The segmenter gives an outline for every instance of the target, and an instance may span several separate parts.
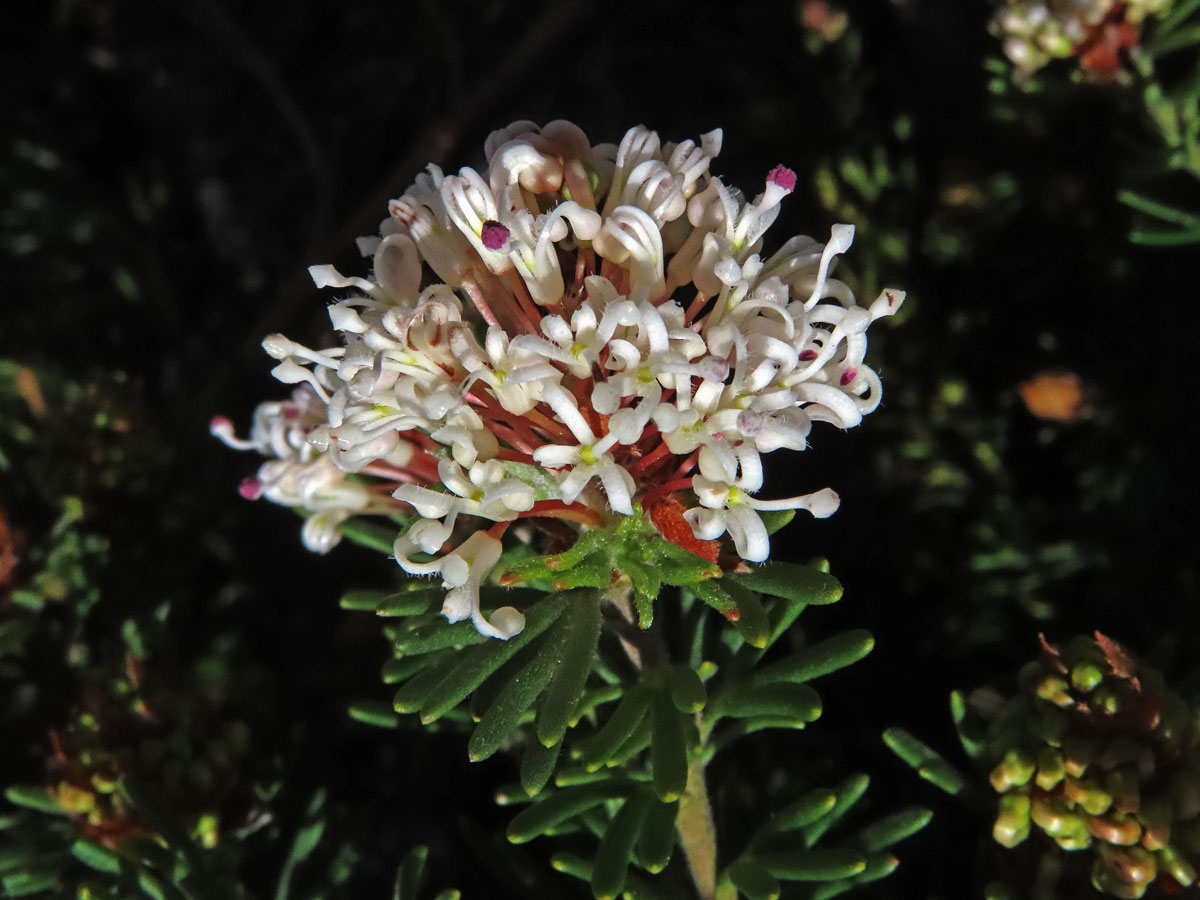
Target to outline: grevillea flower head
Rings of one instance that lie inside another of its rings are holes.
[[[761,454],[780,449],[804,450],[814,421],[850,428],[880,404],[880,379],[865,362],[867,326],[898,311],[905,294],[888,289],[865,308],[833,273],[837,257],[852,245],[854,226],[836,224],[827,243],[798,236],[764,257],[763,238],[796,183],[796,174],[781,164],[767,171],[761,191],[748,202],[709,171],[723,141],[719,130],[673,145],[639,125],[617,145],[593,145],[576,125],[558,120],[544,126],[518,121],[487,139],[487,170],[445,175],[435,165],[390,206],[379,236],[359,239],[360,250],[374,262],[370,277],[347,277],[326,264],[309,269],[316,284],[340,292],[328,314],[344,345],[316,351],[276,334],[263,341],[278,380],[298,386],[291,400],[260,405],[248,440],[237,438],[228,419],[214,419],[212,432],[231,446],[270,457],[241,492],[305,510],[304,542],[315,552],[330,550],[348,516],[377,515],[409,522],[395,541],[394,556],[406,573],[439,577],[447,591],[443,612],[450,621],[470,619],[481,633],[505,639],[522,630],[522,614],[509,606],[483,614],[478,590],[501,561],[506,533],[529,539],[537,530],[510,527],[518,520],[558,520],[554,540],[599,529],[644,510],[666,540],[716,561],[726,535],[724,567],[767,559],[770,540],[760,512],[803,509],[820,518],[833,514],[840,501],[829,487],[796,497],[764,499]]]

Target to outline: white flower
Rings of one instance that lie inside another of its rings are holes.
[[[269,457],[239,491],[306,510],[304,545],[323,553],[338,542],[342,522],[354,515],[417,516],[393,544],[398,565],[413,575],[439,576],[447,591],[443,613],[452,621],[470,619],[482,633],[503,639],[519,632],[524,619],[510,607],[482,616],[479,591],[501,556],[503,535],[538,535],[520,519],[555,516],[553,533],[600,526],[671,493],[694,499],[684,518],[703,541],[728,535],[742,560],[766,560],[770,545],[759,511],[802,508],[821,518],[837,509],[837,496],[829,489],[793,498],[763,501],[763,453],[806,448],[814,421],[850,428],[879,405],[880,379],[866,361],[868,326],[898,309],[904,293],[888,290],[864,309],[833,269],[854,238],[853,226],[835,225],[826,244],[797,236],[766,257],[764,236],[797,178],[782,165],[769,170],[762,190],[751,202],[709,173],[724,138],[720,130],[664,147],[656,133],[638,125],[615,145],[593,145],[577,126],[561,120],[544,125],[519,121],[487,138],[487,170],[461,169],[453,176],[432,165],[390,208],[378,235],[358,239],[359,252],[371,259],[371,277],[345,276],[327,264],[310,268],[315,284],[341,292],[328,311],[343,346],[313,349],[277,334],[263,340],[279,381],[299,386],[290,401],[260,405],[248,439],[237,438],[229,420],[215,419],[210,430],[230,446]]]

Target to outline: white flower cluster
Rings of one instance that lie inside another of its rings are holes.
[[[1145,18],[1163,14],[1171,0],[1004,0],[1003,6],[992,21],[991,31],[1002,39],[1005,54],[1016,67],[1019,75],[1026,76],[1045,65],[1052,59],[1077,55],[1086,60],[1089,50],[1096,49],[1095,64],[1084,68],[1108,69],[1115,61],[1116,50],[1136,40],[1137,28]]]
[[[617,145],[592,145],[577,125],[557,120],[543,127],[520,121],[488,137],[486,170],[446,174],[433,164],[390,209],[377,237],[359,239],[360,250],[374,259],[371,278],[344,277],[329,265],[309,269],[317,285],[350,293],[328,309],[345,346],[316,351],[276,334],[263,341],[279,381],[300,385],[293,402],[260,405],[249,441],[237,440],[227,420],[214,420],[214,432],[230,444],[272,456],[242,491],[313,512],[305,527],[306,545],[322,553],[337,541],[337,524],[348,515],[416,513],[417,519],[395,542],[395,559],[409,573],[439,576],[448,591],[443,612],[452,622],[470,618],[482,633],[506,639],[523,628],[522,614],[508,607],[483,617],[478,587],[501,558],[501,534],[519,517],[556,517],[584,529],[681,492],[696,499],[683,516],[699,542],[729,534],[738,555],[749,562],[767,559],[769,538],[757,510],[802,509],[822,518],[836,511],[838,496],[828,489],[783,500],[761,500],[762,452],[804,448],[814,420],[851,428],[880,403],[880,379],[864,362],[869,323],[898,310],[904,294],[887,290],[866,307],[858,306],[848,285],[830,276],[835,257],[851,246],[853,226],[835,225],[828,244],[796,236],[764,260],[761,239],[796,182],[794,172],[777,166],[751,203],[708,173],[723,138],[719,130],[673,146],[639,125]]]

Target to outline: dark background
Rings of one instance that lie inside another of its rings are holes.
[[[226,413],[244,430],[256,402],[283,394],[258,343],[270,331],[317,343],[326,332],[325,302],[304,271],[314,262],[362,272],[352,239],[373,230],[424,163],[480,166],[485,135],[515,119],[571,118],[595,141],[614,141],[639,122],[676,141],[722,126],[725,146],[713,170],[750,193],[774,164],[794,167],[801,181],[768,238],[768,251],[799,231],[820,238],[853,207],[859,238],[843,264],[864,294],[885,284],[910,291],[905,315],[872,330],[871,362],[884,376],[885,405],[852,433],[817,429],[805,454],[772,460],[767,492],[777,497],[834,485],[844,503],[832,520],[796,522],[774,540],[777,558],[829,557],[847,597],[809,626],[816,638],[846,626],[870,627],[879,645],[866,662],[830,682],[821,727],[760,741],[742,762],[713,768],[714,778],[752,780],[759,764],[874,774],[876,810],[916,801],[936,808],[935,824],[905,846],[903,867],[876,895],[958,898],[976,892],[995,862],[986,789],[978,803],[948,801],[882,749],[880,729],[903,724],[956,758],[945,698],[952,687],[1011,686],[1017,665],[1034,655],[1038,630],[1056,638],[1100,628],[1186,680],[1197,650],[1195,359],[1197,259],[1194,248],[1144,249],[1128,243],[1131,214],[1114,199],[1120,185],[1148,183],[1170,199],[1195,199],[1194,185],[1165,176],[1134,87],[1080,85],[1059,67],[1040,93],[990,90],[985,60],[999,56],[986,4],[947,0],[845,3],[850,30],[827,46],[804,29],[794,3],[277,2],[65,0],[23,5],[1,56],[4,215],[0,225],[0,356],[104,385],[116,372],[140,453],[119,481],[92,494],[88,523],[112,542],[86,632],[99,646],[122,618],[171,601],[170,652],[185,661],[229,634],[247,674],[230,699],[254,723],[257,760],[288,778],[281,821],[324,784],[363,854],[356,897],[380,896],[407,846],[430,843],[438,877],[474,897],[501,897],[512,879],[488,842],[508,818],[489,795],[514,770],[508,761],[467,766],[460,736],[378,732],[345,720],[349,700],[387,695],[376,674],[386,649],[374,631],[336,608],[345,587],[386,585],[393,566],[351,546],[320,560],[299,547],[299,522],[284,509],[241,501],[234,488],[257,464],[208,438],[208,419]],[[23,676],[38,684],[38,703],[16,706],[0,755],[12,773],[39,779],[46,722],[70,708],[76,685],[60,649],[47,645]],[[1041,370],[1069,370],[1084,379],[1091,414],[1072,424],[1040,423],[1020,405],[1016,385]],[[846,159],[884,159],[891,180],[870,199],[846,187]],[[27,478],[68,478],[70,434],[23,470]],[[267,847],[245,865],[248,885],[265,895],[281,852]],[[51,514],[30,501],[11,512],[33,530]],[[942,402],[951,382],[967,392],[958,405]]]

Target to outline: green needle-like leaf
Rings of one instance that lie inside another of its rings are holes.
[[[342,522],[338,528],[344,538],[363,547],[382,553],[390,557],[394,552],[394,546],[397,535],[400,530],[398,526],[385,526],[369,520],[364,517],[355,517]]]
[[[470,620],[453,623],[449,623],[439,618],[424,623],[398,636],[394,642],[394,649],[397,656],[410,656],[448,649],[456,649],[493,640],[479,633]]]
[[[561,662],[539,705],[536,722],[537,739],[547,747],[560,743],[568,728],[583,692],[594,661],[603,621],[600,594],[590,592],[576,597],[557,627],[567,630],[563,641]]]
[[[57,888],[60,882],[59,873],[44,871],[18,872],[0,875],[0,896],[7,898],[12,898],[28,896]]]
[[[350,705],[347,710],[349,716],[356,721],[377,727],[386,728],[397,728],[400,721],[399,717],[390,704],[379,701],[360,701]]]
[[[787,510],[765,511],[758,513],[769,535],[772,535],[790,523],[796,517],[796,510],[792,509]]]
[[[719,582],[725,579],[698,582],[689,588],[692,593],[727,619],[731,619],[737,616],[737,609],[735,601]]]
[[[768,645],[771,635],[771,625],[766,609],[757,595],[732,579],[725,587],[735,603],[737,614],[734,625],[738,632],[751,646],[761,649]]]
[[[422,589],[389,594],[376,604],[375,613],[382,617],[396,617],[416,615],[431,612],[440,609],[445,595],[445,591],[438,589]]]
[[[14,785],[5,789],[4,796],[9,802],[18,806],[50,814],[63,816],[67,815],[48,788],[43,785]]]
[[[868,855],[866,865],[862,872],[852,877],[820,885],[815,888],[812,895],[812,900],[829,900],[859,886],[885,877],[893,872],[900,862],[895,857],[885,852]]]
[[[643,822],[650,807],[656,801],[647,791],[639,790],[631,795],[613,818],[603,836],[594,861],[591,878],[592,893],[599,900],[613,900],[624,886],[634,846],[639,836]]]
[[[817,789],[805,794],[785,807],[773,816],[763,829],[767,833],[781,833],[802,828],[816,821],[833,809],[838,795],[826,789]]]
[[[751,590],[811,605],[824,605],[836,602],[842,597],[843,588],[836,579],[814,567],[782,562],[770,562],[746,572],[728,576],[732,580]]]
[[[540,792],[549,781],[560,754],[562,744],[561,740],[548,748],[538,741],[528,741],[525,746],[520,763],[520,779],[522,787],[530,797]]]
[[[86,866],[105,873],[116,874],[120,872],[124,861],[118,853],[110,848],[90,840],[79,838],[71,846],[71,854]]]
[[[780,896],[781,888],[779,881],[770,873],[762,862],[753,858],[743,857],[735,862],[729,867],[728,876],[741,894],[749,900],[776,900]]]
[[[390,659],[382,666],[381,677],[385,684],[398,684],[404,682],[435,665],[447,662],[456,652],[451,650],[440,653]]]
[[[868,851],[880,851],[916,833],[925,827],[933,817],[932,811],[923,807],[909,807],[886,817],[860,831],[856,842]]]
[[[652,725],[651,757],[654,787],[660,800],[668,803],[677,800],[686,789],[688,761],[684,716],[676,708],[667,690],[661,689],[654,692],[651,711]]]
[[[871,780],[864,774],[857,774],[846,779],[834,790],[837,800],[828,813],[801,829],[804,837],[804,842],[807,847],[811,847],[853,807],[865,792]]]
[[[606,763],[620,747],[632,735],[648,712],[652,695],[650,688],[642,682],[629,688],[608,719],[598,732],[584,743],[581,749],[580,760],[589,770],[596,770]]]
[[[514,817],[507,830],[508,841],[519,844],[527,842],[569,819],[603,803],[607,800],[628,795],[636,786],[631,782],[612,779],[603,782],[562,789],[534,803]]]
[[[756,686],[762,686],[777,682],[806,682],[846,667],[868,655],[874,647],[874,637],[863,629],[853,629],[814,645],[807,647],[784,659],[761,668],[751,676],[750,683]]]
[[[416,846],[408,852],[397,871],[394,886],[392,900],[417,900],[423,879],[425,865],[428,854],[428,848],[421,846]]]
[[[606,763],[606,767],[613,768],[623,766],[651,745],[652,737],[652,715],[646,715],[640,722],[632,734],[615,750]]]
[[[423,694],[418,702],[422,720],[427,724],[437,719],[455,707],[508,660],[538,637],[555,622],[574,598],[563,595],[554,595],[539,601],[528,610],[525,627],[522,632],[507,641],[487,639],[487,643],[475,647],[452,662],[449,671]],[[403,712],[399,705],[404,689],[396,697],[396,710]],[[415,698],[405,695],[406,707]]]
[[[882,735],[885,743],[894,753],[916,770],[919,775],[951,795],[956,794],[964,788],[966,783],[964,777],[936,751],[904,729],[896,727],[885,730]]]
[[[339,605],[343,610],[358,611],[375,611],[384,600],[390,596],[387,592],[378,590],[355,590],[343,594],[339,601]]]
[[[799,852],[780,852],[757,854],[754,858],[775,878],[788,881],[831,881],[857,875],[866,869],[867,860],[861,852],[843,849],[811,850]]]
[[[679,802],[665,803],[656,801],[650,805],[643,822],[637,845],[637,857],[640,865],[649,872],[657,873],[665,869],[669,862],[674,848],[676,836],[676,823],[679,806]]]
[[[485,713],[468,741],[468,753],[471,761],[476,762],[488,758],[498,750],[508,736],[516,729],[521,717],[533,704],[549,683],[560,662],[558,648],[552,640],[549,646],[543,646],[530,662],[510,679]]]
[[[668,668],[665,677],[666,683],[672,699],[678,709],[684,713],[694,713],[703,709],[707,701],[707,691],[701,679],[690,666],[681,665]]]
[[[726,716],[737,718],[779,718],[807,724],[821,717],[822,703],[818,693],[806,684],[785,683],[770,683],[759,687],[748,684],[743,684],[715,698],[711,706],[709,717],[714,719]]]

